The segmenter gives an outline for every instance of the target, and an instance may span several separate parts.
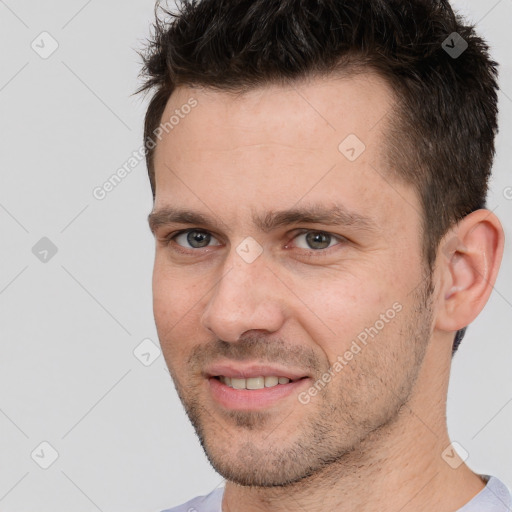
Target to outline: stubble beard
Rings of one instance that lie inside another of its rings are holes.
[[[348,364],[309,404],[303,405],[298,400],[294,410],[306,408],[307,413],[299,423],[293,420],[293,413],[276,421],[275,414],[268,411],[225,411],[214,410],[202,402],[200,388],[203,383],[185,388],[181,386],[171,370],[176,389],[210,463],[216,471],[228,480],[243,486],[270,487],[287,487],[321,474],[339,474],[363,459],[367,450],[365,445],[370,437],[374,446],[385,436],[389,427],[399,419],[400,412],[411,397],[431,335],[432,321],[432,276],[428,277],[414,294],[413,304],[399,314],[407,316],[400,328],[395,330],[395,336],[401,336],[402,343],[391,353],[381,354],[377,346],[387,342],[384,332]],[[267,341],[250,338],[247,355],[257,355],[268,361],[275,359],[265,357],[264,349],[270,345]],[[320,376],[326,370],[315,355],[308,354],[301,367],[306,358]],[[391,354],[397,357],[394,367],[385,366]],[[221,346],[228,352],[233,344]],[[189,358],[199,364],[200,357]],[[383,394],[385,398],[383,404],[378,400]]]

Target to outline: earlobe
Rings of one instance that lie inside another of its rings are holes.
[[[438,264],[442,277],[442,288],[439,298],[436,321],[436,327],[441,330],[448,331],[456,331],[469,325],[478,315],[486,304],[496,280],[503,253],[504,241],[503,229],[499,220],[493,213],[487,210],[477,210],[463,218],[445,237],[441,242],[438,257]]]

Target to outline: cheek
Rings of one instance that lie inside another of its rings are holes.
[[[182,267],[170,263],[169,259],[166,255],[165,250],[162,250],[157,253],[154,265],[152,282],[154,303],[163,308],[167,308],[166,314],[173,316],[178,315],[191,307],[190,303],[198,302],[194,295],[201,292],[201,288],[204,287],[204,272],[194,270],[189,267]]]
[[[164,349],[172,350],[177,340],[190,339],[192,331],[196,330],[199,324],[198,312],[200,305],[200,300],[204,292],[202,284],[193,282],[184,276],[183,272],[166,268],[156,262],[153,274],[153,310],[155,321],[161,344]],[[187,343],[178,343],[182,348]]]
[[[397,302],[398,293],[392,291],[390,284],[370,276],[361,278],[346,274],[342,276],[327,276],[323,279],[301,280],[296,282],[293,290],[306,306],[300,316],[302,328],[308,332],[310,338],[326,355],[331,362],[349,350],[355,340],[366,341],[380,337],[383,332],[390,332],[396,313],[392,306]],[[380,316],[385,315],[384,322]]]

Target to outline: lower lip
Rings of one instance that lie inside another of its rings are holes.
[[[225,408],[239,410],[254,410],[268,407],[293,394],[297,395],[300,388],[306,386],[310,379],[306,378],[284,384],[278,384],[272,387],[265,388],[254,390],[238,390],[226,385],[216,378],[208,378],[210,391],[214,400]]]

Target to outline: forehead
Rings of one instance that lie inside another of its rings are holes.
[[[408,191],[396,192],[404,184],[392,183],[383,163],[384,137],[388,114],[392,113],[393,95],[385,81],[377,75],[368,73],[338,78],[318,78],[288,86],[265,86],[240,94],[201,88],[180,87],[171,95],[162,117],[163,124],[174,115],[180,119],[158,144],[155,153],[156,194],[155,207],[195,205],[196,210],[229,216],[233,222],[247,213],[247,218],[254,218],[254,213],[289,208],[304,200],[311,204],[341,204],[368,217],[383,216],[392,210],[408,208],[403,203]],[[196,105],[193,109],[185,108],[192,100]]]
[[[157,148],[156,153],[174,139],[177,145],[182,137],[186,137],[189,144],[200,144],[203,150],[227,150],[253,143],[295,144],[299,141],[304,145],[304,149],[325,146],[330,143],[335,145],[347,135],[353,133],[366,143],[373,144],[380,134],[380,122],[393,106],[392,91],[384,80],[375,73],[359,73],[354,75],[343,76],[318,77],[288,85],[268,85],[257,87],[244,93],[221,91],[206,88],[178,87],[170,97],[162,117],[162,123],[181,112],[193,98],[198,104],[189,114],[181,115],[180,126],[176,125],[172,130],[173,135]]]

